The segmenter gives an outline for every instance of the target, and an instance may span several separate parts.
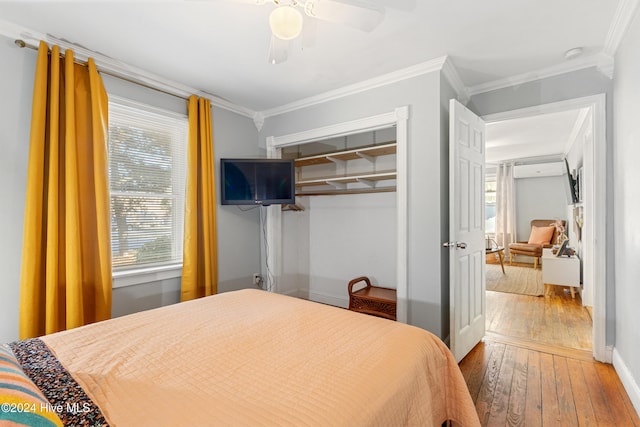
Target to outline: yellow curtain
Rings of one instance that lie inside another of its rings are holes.
[[[212,124],[210,103],[208,99],[191,96],[188,105],[189,127],[185,211],[183,267],[181,291],[181,300],[185,301],[217,293],[217,255],[216,210]]]
[[[108,114],[107,96],[93,60],[89,59],[87,66],[74,63],[73,51],[67,50],[61,59],[59,47],[54,46],[49,54],[47,45],[41,41],[37,60],[33,99],[22,259],[20,302],[20,338],[24,339],[72,328],[111,317],[111,264],[107,150]]]

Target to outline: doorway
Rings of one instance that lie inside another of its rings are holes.
[[[605,319],[606,303],[605,299],[606,289],[605,278],[606,266],[605,238],[605,169],[606,159],[605,114],[604,95],[593,96],[490,115],[483,117],[488,125],[513,119],[518,119],[574,110],[584,110],[586,115],[584,119],[588,121],[588,137],[579,143],[584,143],[583,170],[583,197],[584,225],[582,229],[584,234],[582,255],[583,265],[583,283],[590,292],[586,297],[593,307],[592,314],[593,325],[592,332],[593,356],[599,361],[611,361],[610,355],[605,344]],[[522,302],[511,302],[501,301],[496,303],[504,307],[507,303],[509,308],[520,307],[526,311],[526,305]],[[509,321],[509,315],[504,315],[492,321]],[[487,331],[496,326],[487,324]],[[489,298],[486,309],[491,310]],[[508,310],[499,310],[505,314]]]

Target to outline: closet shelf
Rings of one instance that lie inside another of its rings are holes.
[[[390,187],[368,188],[355,189],[341,190],[329,190],[307,191],[296,192],[296,196],[300,197],[305,196],[321,196],[334,195],[357,194],[379,193],[386,192],[396,192],[396,186],[388,186]]]
[[[344,185],[358,182],[368,184],[372,184],[378,181],[396,179],[397,173],[394,171],[389,171],[385,172],[380,172],[363,174],[340,176],[302,180],[296,182],[296,187],[299,188],[310,186],[327,185],[334,185],[337,187]]]
[[[395,154],[397,144],[394,142],[392,143],[362,147],[355,149],[328,153],[295,159],[295,167],[301,167],[322,164],[330,163],[338,161],[344,161],[360,159],[360,158],[371,159],[379,156]]]

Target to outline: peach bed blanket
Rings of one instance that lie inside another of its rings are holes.
[[[454,425],[472,426],[479,425],[475,409],[460,371],[450,352],[438,338],[419,328],[291,297],[255,290],[241,290],[139,313],[43,337],[44,341],[61,363],[97,405],[111,426],[440,426],[444,420],[452,420]]]

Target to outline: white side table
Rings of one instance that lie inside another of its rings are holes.
[[[565,256],[557,257],[553,254],[551,249],[543,249],[542,262],[542,278],[545,289],[545,296],[549,296],[552,290],[551,286],[556,285],[570,287],[572,298],[575,298],[575,290],[580,288],[580,260],[576,256],[568,257]]]

